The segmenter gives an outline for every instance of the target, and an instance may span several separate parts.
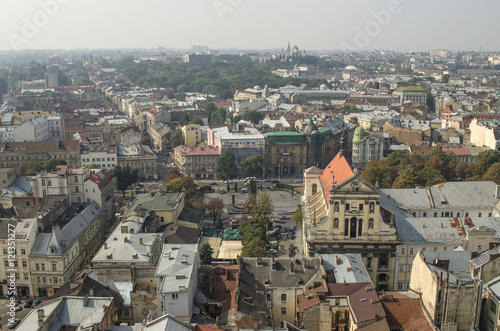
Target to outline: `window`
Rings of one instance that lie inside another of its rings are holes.
[[[458,212],[457,215],[457,217],[460,217],[460,212]]]
[[[76,176],[74,176],[74,183],[78,183],[78,177]]]
[[[405,247],[402,247],[401,250],[401,254],[404,255],[405,255],[406,251],[405,252]]]
[[[412,246],[409,251],[410,254],[414,254],[414,250]]]
[[[348,211],[350,210],[350,205],[348,202],[345,206],[345,210]]]
[[[27,261],[22,261],[22,264],[23,268],[27,268]]]
[[[312,187],[312,195],[316,194],[317,192],[317,184],[313,184]]]
[[[478,214],[478,217],[482,217],[482,213],[480,211]]]
[[[178,293],[172,293],[172,300],[177,300],[178,298]]]
[[[286,315],[286,307],[281,307],[281,315]]]
[[[362,202],[360,205],[359,203],[359,210],[362,211],[363,211],[364,204],[363,206]]]
[[[447,247],[444,247],[444,251],[447,251]]]
[[[433,251],[437,251],[439,249],[437,247],[433,247]]]
[[[45,271],[45,264],[43,263],[41,263],[41,270],[44,271]]]
[[[281,300],[282,302],[286,302],[286,294],[281,294]]]
[[[3,249],[3,254],[6,255],[8,254],[7,249]]]
[[[37,277],[37,283],[41,283],[41,278],[39,277]]]
[[[469,217],[469,213],[467,211],[465,214],[465,217]]]
[[[399,268],[399,272],[404,272],[405,270],[405,266],[404,265],[400,265]]]
[[[24,274],[24,280],[27,281],[29,280],[29,275],[28,274]]]
[[[411,264],[407,266],[409,267],[407,268],[408,272],[411,272],[412,268],[412,265]]]
[[[52,264],[52,271],[57,271],[57,265],[56,264]]]
[[[423,217],[427,217],[427,212],[423,212]]]
[[[492,213],[488,213],[488,217],[491,217],[492,215]]]
[[[46,277],[42,277],[42,283],[45,284],[46,284]]]
[[[57,277],[53,277],[53,283],[56,284],[58,283],[58,278]]]
[[[482,246],[480,245],[478,245],[477,251],[480,252],[482,251]]]
[[[5,267],[9,267],[9,263],[7,260],[5,261],[4,262]]]
[[[26,250],[25,249],[21,249],[21,255],[26,255]]]
[[[36,263],[35,266],[35,270],[38,270],[36,271],[40,270],[40,266],[39,263]]]
[[[438,213],[436,212],[434,212],[434,217],[438,217]]]
[[[403,290],[403,282],[398,282],[398,290]]]
[[[45,186],[45,179],[42,179],[41,181],[41,185],[44,186]]]
[[[47,186],[51,186],[51,180],[48,180],[47,182]]]
[[[77,185],[75,188],[75,193],[79,193],[79,188]]]

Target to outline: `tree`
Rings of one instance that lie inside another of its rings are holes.
[[[146,145],[150,147],[150,148],[154,148],[154,144],[152,139],[148,136],[143,136],[141,139],[140,144],[142,145]]]
[[[207,210],[215,217],[216,217],[221,214],[224,208],[224,203],[222,199],[217,197],[213,197],[215,198],[210,198],[206,205]]]
[[[388,161],[381,161],[377,160],[368,163],[361,175],[363,178],[373,185],[378,185],[379,188],[391,188],[393,181],[392,175],[392,171]],[[395,153],[391,153],[391,155]]]
[[[246,257],[268,257],[271,255],[265,250],[265,246],[268,244],[263,240],[258,238],[254,238],[242,247],[242,252],[241,256]]]
[[[264,162],[264,158],[263,157],[258,155],[253,155],[255,156],[250,156],[243,159],[241,163],[245,171],[248,176],[253,177],[261,176],[263,170],[262,170]]]
[[[398,175],[398,176],[394,182],[393,187],[394,188],[413,188],[416,186],[417,182],[417,176],[414,169],[411,165],[405,165],[399,170]]]
[[[132,169],[128,166],[120,167],[122,166],[115,166],[111,171],[112,176],[117,177],[117,189],[121,191],[125,198],[125,190],[130,186],[135,183],[138,179],[138,175],[139,171],[138,169]]]
[[[262,192],[261,190],[258,195],[257,210],[257,214],[263,215],[264,217],[268,218],[272,213],[274,209],[272,201],[269,194],[266,192]]]
[[[427,99],[426,103],[428,110],[429,113],[434,112],[435,112],[435,99],[432,93],[428,92],[427,95]]]
[[[169,169],[168,175],[164,180],[164,182],[167,182],[175,178],[183,177],[183,175],[180,171],[179,169],[174,167]]]
[[[201,117],[199,116],[195,116],[192,121],[193,124],[203,125],[203,121]]]
[[[234,184],[234,192],[237,192],[238,190],[238,186],[236,181]]]
[[[91,169],[100,169],[100,168],[97,164],[93,163],[92,163],[88,165],[88,168]]]
[[[301,228],[302,226],[303,218],[303,214],[301,205],[298,205],[294,214],[293,219],[294,219],[297,226],[297,227]]]
[[[488,169],[482,178],[483,181],[493,181],[498,185],[500,185],[500,163],[493,163]]]
[[[60,165],[67,165],[67,164],[66,160],[58,158],[56,159],[52,158],[48,160],[43,164],[43,169],[49,172],[51,172],[55,171],[57,166]]]
[[[448,74],[446,74],[442,76],[441,82],[447,84],[448,84],[448,83],[450,79],[450,75]]]
[[[213,250],[211,246],[207,243],[206,243],[202,245],[200,251],[200,259],[202,264],[210,264],[212,261]]]
[[[399,165],[402,160],[405,156],[405,154],[400,152],[391,152],[387,157],[387,161],[389,162],[390,166],[395,166]]]
[[[206,209],[206,205],[204,200],[203,197],[199,197],[194,201],[193,206],[193,207],[199,210],[205,211]]]
[[[167,190],[169,192],[182,192],[183,188],[183,178],[181,177],[177,177],[179,178],[175,178],[167,182],[164,182],[164,186]]]
[[[234,155],[229,151],[225,151],[223,155],[219,159],[216,166],[216,176],[218,179],[227,180],[235,178],[238,174],[238,167],[236,163]]]
[[[220,230],[223,229],[223,226],[221,214],[218,214],[216,218],[215,224],[216,228]]]
[[[31,176],[36,175],[36,173],[41,171],[42,169],[43,171],[44,162],[40,161],[36,161],[34,162],[30,162],[27,169],[26,170],[23,174],[26,176]]]
[[[205,110],[208,112],[212,112],[216,110],[216,107],[214,103],[212,102],[207,102],[209,103],[205,104]]]
[[[192,206],[196,199],[200,196],[201,192],[199,191],[198,186],[190,176],[185,176],[181,175],[180,177],[177,176],[169,180],[165,180],[163,183],[164,187],[170,192],[182,192],[185,194],[184,199],[186,205]]]
[[[182,130],[178,129],[171,133],[170,144],[172,149],[180,145],[183,145],[184,143],[184,139],[183,135]]]
[[[259,124],[259,123],[264,117],[264,113],[256,110],[252,110],[254,111],[249,111],[243,114],[243,117],[242,117],[244,120],[252,122],[254,124]]]
[[[427,168],[427,167],[418,172],[418,183],[423,186],[431,186],[436,185],[442,183],[446,181],[444,177],[442,175],[440,170],[439,169]]]

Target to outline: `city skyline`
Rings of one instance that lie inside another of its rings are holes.
[[[195,45],[206,45],[213,49],[273,49],[286,48],[288,41],[302,49],[309,50],[356,50],[389,49],[397,51],[425,51],[438,48],[466,51],[470,50],[497,51],[494,34],[500,25],[494,15],[500,8],[500,3],[492,0],[485,0],[482,5],[469,8],[464,0],[455,1],[452,6],[446,2],[402,0],[376,1],[361,5],[357,2],[317,0],[314,5],[307,6],[295,0],[267,2],[256,0],[250,2],[242,0],[214,0],[210,1],[194,0],[183,2],[176,0],[167,3],[155,0],[139,4],[130,0],[111,0],[104,3],[91,0],[84,3],[71,0],[28,0],[21,3],[11,1],[0,5],[0,31],[4,31],[0,39],[0,50],[25,49],[78,49],[147,48],[164,47],[174,49],[188,49]]]

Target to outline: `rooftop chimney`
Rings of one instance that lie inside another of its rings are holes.
[[[141,236],[139,239],[139,242],[142,246],[143,242],[143,238]]]
[[[38,319],[39,320],[43,320],[45,316],[44,315],[44,309],[37,309]]]
[[[90,297],[94,297],[94,290],[95,289],[91,288],[89,290],[89,295]]]
[[[106,241],[104,244],[104,249],[108,249],[108,245]]]

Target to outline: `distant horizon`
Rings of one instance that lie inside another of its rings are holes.
[[[43,50],[154,49],[160,46],[168,49],[189,50],[194,45],[210,45],[211,49],[265,50],[286,48],[288,42],[306,51],[365,50],[391,50],[401,52],[424,52],[434,49],[495,52],[499,48],[496,33],[500,27],[500,22],[496,16],[500,9],[500,0],[483,0],[479,5],[463,0],[437,2],[430,0],[374,0],[361,4],[357,1],[335,0],[315,0],[307,4],[297,0],[276,0],[271,2],[262,0],[192,0],[188,1],[172,0],[168,1],[152,0],[141,2],[130,0],[85,1],[65,0],[24,0],[20,1],[2,1],[0,5],[0,50]]]

